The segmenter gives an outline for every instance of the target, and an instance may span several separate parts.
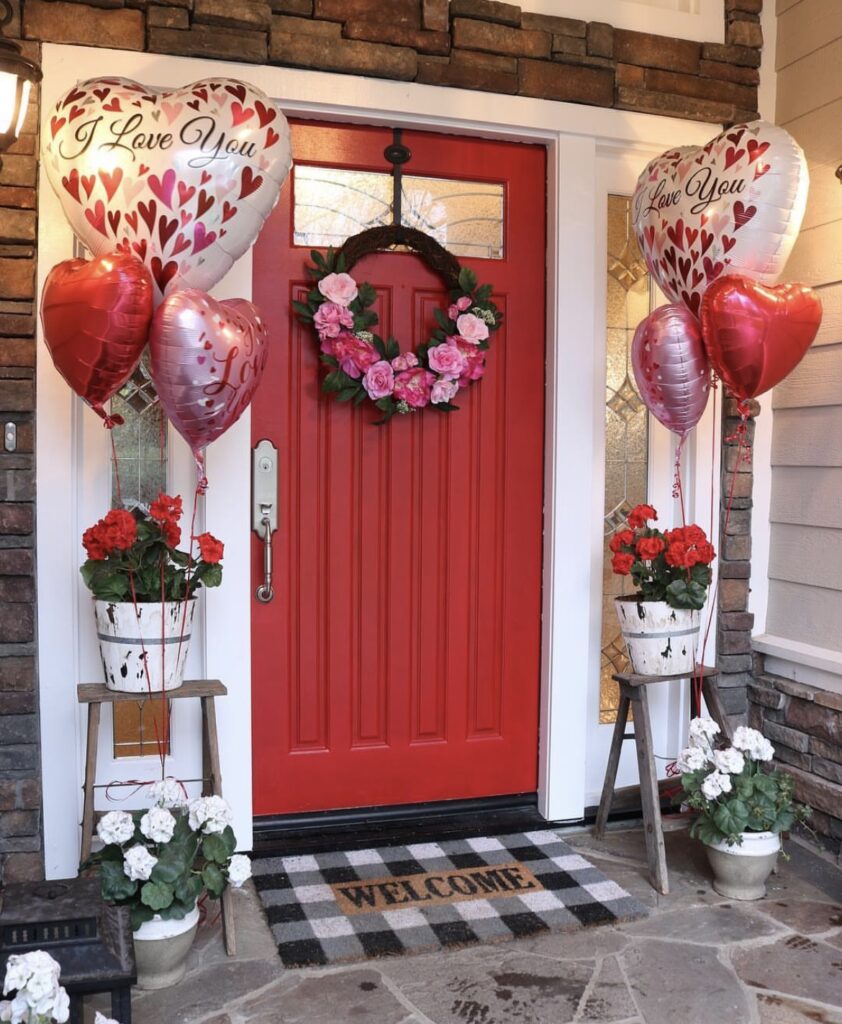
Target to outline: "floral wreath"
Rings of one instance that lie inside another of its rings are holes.
[[[492,285],[478,285],[476,275],[425,233],[397,226],[370,229],[351,238],[339,251],[311,252],[313,265],[306,268],[315,282],[305,302],[292,302],[300,321],[314,328],[320,343],[320,360],[330,368],[322,382],[322,391],[335,394],[338,401],[358,405],[369,399],[384,414],[376,423],[384,424],[394,415],[414,412],[429,405],[444,413],[460,408],[452,402],[458,392],[484,376],[490,335],[500,327],[503,316],[491,300]],[[358,283],[348,272],[360,257],[396,243],[405,244],[442,275],[449,286],[450,303],[446,312],[437,308],[434,313],[438,325],[430,339],[415,350],[402,351],[395,337],[384,340],[370,329],[378,324],[378,315],[370,308],[376,300],[375,288],[368,282]]]

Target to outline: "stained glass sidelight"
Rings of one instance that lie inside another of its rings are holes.
[[[456,256],[501,259],[503,255],[504,188],[502,184],[416,176],[404,172],[402,179],[402,223],[430,234]],[[390,173],[295,165],[294,170],[294,241],[296,245],[312,247],[340,246],[349,237],[365,229],[392,223],[393,178]]]
[[[649,430],[647,410],[638,392],[631,368],[630,351],[635,328],[649,313],[652,307],[652,284],[631,227],[630,198],[621,196],[608,196],[607,270],[605,432],[606,438],[602,632],[599,723],[614,723],[620,694],[611,674],[628,669],[628,662],[614,607],[614,598],[632,589],[630,579],[613,575],[608,543],[615,532],[623,526],[628,510],[647,499]]]

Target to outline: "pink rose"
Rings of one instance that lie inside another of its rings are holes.
[[[429,403],[432,386],[436,379],[434,374],[420,367],[417,367],[401,372],[396,376],[393,395],[398,400],[405,401],[411,408],[422,408]]]
[[[431,391],[431,402],[435,404],[449,403],[459,390],[458,381],[441,378],[433,384]]]
[[[347,331],[343,331],[332,343],[333,354],[338,361],[342,370],[352,378],[357,379],[380,358],[376,350],[372,344]]]
[[[471,306],[472,301],[469,296],[464,295],[457,299],[455,304],[459,311],[463,311],[467,309]]]
[[[481,379],[485,371],[485,352],[475,345],[460,338],[455,338],[455,344],[465,359],[466,367],[459,379],[459,385],[463,388],[473,381]]]
[[[343,328],[353,328],[354,322],[352,313],[345,307],[332,302],[325,302],[320,305],[314,316],[314,325],[322,340],[326,337],[333,338],[337,337]]]
[[[369,367],[363,377],[363,387],[372,400],[377,400],[391,394],[395,385],[394,373],[391,364],[384,360],[380,360]]]
[[[460,314],[461,311],[458,306],[454,303],[449,306],[447,314],[449,319],[455,322]]]
[[[486,340],[489,336],[489,329],[487,324],[482,320],[473,314],[462,314],[456,321],[458,333],[463,339],[477,345],[480,341]]]
[[[318,289],[324,297],[331,302],[341,306],[346,307],[358,296],[358,289],[356,283],[352,277],[346,273],[332,273],[327,275],[318,282]]]
[[[460,350],[454,343],[438,344],[428,350],[428,360],[431,369],[447,379],[458,379],[466,369],[466,359]]]
[[[403,371],[418,366],[418,360],[413,352],[408,352],[397,357],[390,363],[395,371]]]

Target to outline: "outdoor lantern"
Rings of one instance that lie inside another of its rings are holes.
[[[32,85],[40,81],[42,75],[39,67],[23,55],[19,43],[2,37],[2,29],[12,18],[12,9],[8,0],[0,0],[0,157],[16,140],[20,133],[26,113]]]

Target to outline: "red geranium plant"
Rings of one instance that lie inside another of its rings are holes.
[[[657,511],[651,506],[642,504],[635,507],[627,517],[627,527],[617,532],[610,541],[613,572],[619,575],[630,575],[637,589],[636,599],[643,601],[664,601],[673,608],[699,610],[703,607],[712,578],[711,564],[715,557],[715,552],[703,529],[694,524],[663,532],[648,525],[657,519]]]
[[[139,602],[178,601],[193,597],[198,587],[218,587],[222,580],[223,544],[207,532],[191,539],[191,551],[178,550],[183,535],[179,522],[183,512],[181,496],[171,497],[162,493],[146,510],[140,507],[133,510],[113,509],[106,516],[84,532],[82,542],[88,556],[80,569],[83,580],[97,599],[118,602],[135,600]],[[192,551],[194,541],[198,547],[198,554]]]

